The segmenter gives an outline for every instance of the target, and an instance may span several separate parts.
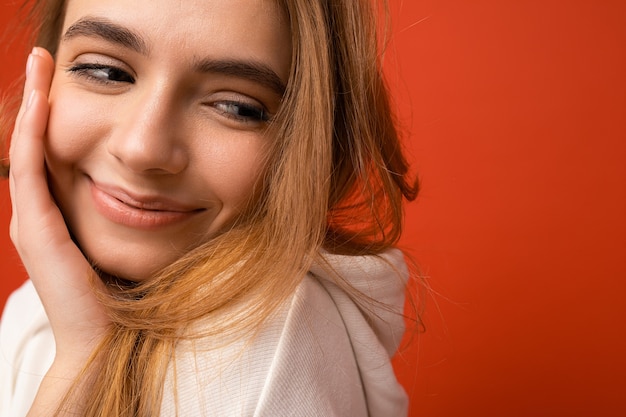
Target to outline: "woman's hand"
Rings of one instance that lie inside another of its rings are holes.
[[[54,333],[57,352],[55,362],[79,369],[101,338],[108,323],[104,310],[94,294],[94,285],[102,285],[88,262],[71,238],[63,217],[50,193],[47,182],[44,155],[44,143],[49,110],[48,95],[54,70],[54,62],[49,53],[41,48],[35,48],[29,58],[23,100],[16,122],[11,142],[10,155],[10,188],[12,204],[12,215],[10,229],[11,238],[42,301]]]

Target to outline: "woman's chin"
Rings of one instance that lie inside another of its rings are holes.
[[[157,264],[153,262],[148,263],[145,259],[129,259],[125,261],[112,262],[108,259],[97,259],[87,256],[93,268],[104,282],[124,282],[132,286],[151,279],[157,275],[160,270],[164,268],[167,264]]]

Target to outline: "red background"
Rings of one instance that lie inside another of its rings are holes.
[[[400,118],[407,135],[406,145],[422,181],[423,190],[416,204],[407,206],[407,229],[402,243],[419,263],[431,289],[426,296],[425,331],[394,361],[399,377],[412,397],[411,416],[626,416],[626,149],[626,3],[622,0],[474,0],[391,0],[393,32],[385,61]],[[0,185],[0,308],[11,290],[22,282],[25,276],[7,235],[10,210],[6,181]],[[1,53],[0,88],[4,88],[24,68],[24,48],[17,43]],[[3,1],[0,22],[3,28],[17,9]]]

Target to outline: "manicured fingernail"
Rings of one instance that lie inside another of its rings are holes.
[[[36,90],[32,90],[30,93],[27,103],[26,110],[30,109],[31,105],[32,106],[36,92]]]

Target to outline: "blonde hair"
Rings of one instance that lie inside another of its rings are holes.
[[[417,184],[408,178],[408,167],[403,155],[382,74],[376,34],[376,13],[370,1],[280,0],[290,22],[293,48],[291,72],[280,110],[269,132],[274,138],[265,173],[262,196],[231,229],[188,253],[150,280],[134,285],[109,285],[107,293],[98,294],[111,316],[112,324],[106,338],[95,352],[83,375],[93,375],[79,395],[90,398],[83,415],[142,416],[158,415],[166,369],[175,352],[177,341],[186,338],[218,336],[224,340],[254,331],[293,293],[322,248],[327,252],[354,255],[378,254],[396,244],[402,229],[402,197],[412,201],[417,195]],[[37,27],[37,43],[55,54],[63,22],[65,0],[34,0],[31,10],[32,20]],[[203,321],[202,331],[191,334],[186,331],[199,320]],[[338,285],[355,295],[355,290],[337,276]],[[67,401],[79,393],[69,392]]]

